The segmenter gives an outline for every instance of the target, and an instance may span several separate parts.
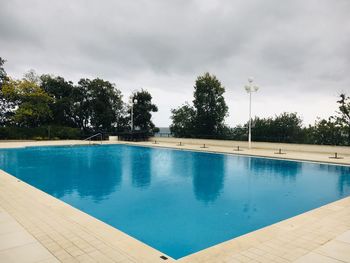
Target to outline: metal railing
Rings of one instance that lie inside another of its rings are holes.
[[[103,134],[102,133],[98,133],[96,134],[95,134],[83,140],[83,141],[87,141],[88,139],[89,143],[90,146],[91,143],[91,139],[96,137],[99,136],[100,136],[100,143],[102,146]]]

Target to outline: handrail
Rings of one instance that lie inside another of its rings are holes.
[[[91,139],[95,137],[100,135],[100,142],[102,145],[102,133],[98,133],[96,134],[95,134],[83,140],[84,141],[89,140],[89,144],[91,144]]]

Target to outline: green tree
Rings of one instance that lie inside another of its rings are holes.
[[[41,83],[41,80],[39,75],[36,73],[34,69],[32,69],[28,71],[24,74],[23,80],[25,80],[29,82],[34,83],[38,85],[42,84]]]
[[[337,122],[341,125],[342,129],[342,135],[344,134],[346,138],[345,137],[346,142],[344,142],[345,144],[350,145],[350,97],[345,94],[340,94],[340,98],[337,102],[339,106],[339,112],[338,110]]]
[[[73,100],[72,109],[72,114],[74,125],[74,127],[76,127],[83,131],[88,131],[91,127],[90,123],[91,115],[90,100],[91,102],[90,96],[88,90],[88,86],[85,80],[81,79],[78,83],[77,85],[73,86],[72,95],[72,102]]]
[[[170,130],[172,134],[176,137],[194,137],[195,135],[194,127],[195,121],[195,117],[196,113],[193,107],[192,107],[187,103],[186,103],[180,107],[171,110],[172,116],[171,114],[172,123],[170,126]]]
[[[244,141],[248,140],[248,134],[247,125],[237,125],[237,126],[233,128],[231,133],[230,136],[231,139],[239,141]]]
[[[203,76],[199,76],[196,81],[194,88],[194,97],[193,104],[196,111],[195,124],[196,135],[212,136],[214,137],[222,133],[225,126],[224,122],[225,118],[228,114],[228,108],[226,104],[225,100],[223,96],[225,89],[215,75],[210,75],[209,73],[205,73]]]
[[[6,80],[8,80],[7,74],[4,68],[4,65],[6,61],[1,57],[0,58],[0,89],[2,85]]]
[[[320,119],[316,121],[314,125],[309,127],[308,130],[310,140],[309,142],[313,144],[326,145],[343,145],[344,141],[342,137],[342,128],[338,121],[333,117],[329,117],[329,119],[328,120],[324,119]]]
[[[140,130],[150,132],[152,133],[155,128],[155,126],[151,119],[152,119],[152,113],[158,111],[158,109],[156,105],[152,103],[152,98],[151,94],[147,91],[143,89],[140,90],[142,91],[138,91],[132,94],[131,98],[135,101],[133,102],[137,101],[137,103],[134,103],[133,110],[133,116],[134,126],[139,128]]]
[[[223,95],[225,90],[220,81],[215,76],[208,73],[206,73],[196,79],[194,90],[194,94],[193,107],[187,104],[186,104],[181,107],[172,110],[172,121],[171,130],[175,136],[184,137],[196,137],[219,138],[223,138],[230,132],[224,123],[225,118],[228,114],[228,109]]]
[[[302,120],[298,115],[297,113],[288,113],[284,112],[275,118],[273,122],[274,132],[275,130],[275,136],[281,138],[281,141],[297,143],[302,141],[302,134],[303,127]]]
[[[71,81],[67,81],[63,78],[59,76],[55,77],[48,75],[42,75],[40,78],[41,82],[41,86],[43,90],[49,94],[53,99],[52,103],[49,105],[52,113],[52,123],[56,125],[66,126],[70,127],[74,127],[76,126],[74,121],[75,119],[73,108],[74,102],[74,95],[73,97],[74,90],[74,86]]]
[[[15,101],[11,101],[4,95],[3,90],[3,86],[9,79],[6,72],[4,68],[4,64],[6,61],[2,58],[0,56],[0,126],[4,126],[10,123],[13,112],[16,107],[16,103]]]
[[[49,106],[49,104],[53,99],[37,84],[26,79],[17,81],[13,80],[8,81],[3,85],[2,90],[4,95],[8,101],[12,102],[17,104],[17,107],[12,117],[12,120],[15,125],[22,127],[37,127],[41,125],[47,124],[50,120],[52,116]]]
[[[304,141],[304,129],[302,123],[302,119],[295,113],[289,113],[285,112],[275,117],[263,118],[255,117],[252,121],[252,139],[256,141],[279,142],[299,143]],[[248,123],[245,126],[247,132]]]
[[[73,95],[75,99],[74,107],[73,107],[77,117],[76,122],[85,130],[89,129],[106,131],[114,131],[119,119],[122,115],[123,110],[122,93],[111,83],[98,78],[92,80],[86,79],[81,79],[78,83],[78,85],[73,92]]]

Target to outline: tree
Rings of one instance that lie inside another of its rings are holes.
[[[3,66],[6,61],[7,60],[4,60],[1,56],[0,58],[0,88],[1,88],[3,83],[7,80],[8,80],[7,74]]]
[[[303,142],[304,136],[302,123],[302,119],[295,113],[287,113],[285,112],[273,118],[262,118],[256,117],[252,120],[253,140],[257,141],[280,142],[288,142],[292,143]],[[247,129],[248,123],[244,125]]]
[[[281,141],[287,142],[291,142],[296,143],[301,141],[302,129],[303,129],[302,124],[302,120],[298,115],[297,113],[288,113],[284,112],[278,116],[276,116],[273,122],[273,129],[275,132],[275,136],[281,138]]]
[[[195,134],[194,129],[195,119],[195,115],[196,113],[193,107],[192,107],[187,103],[186,103],[182,106],[171,110],[172,116],[171,115],[172,123],[170,126],[170,130],[172,134],[176,137],[193,137]]]
[[[87,85],[85,80],[81,79],[78,83],[78,85],[73,86],[72,95],[72,99],[73,103],[72,107],[72,111],[74,126],[78,128],[83,131],[88,131],[91,126],[90,123],[91,116],[90,101],[88,89],[88,85]]]
[[[43,75],[40,77],[42,89],[46,92],[52,97],[53,101],[49,106],[52,113],[52,124],[59,125],[71,127],[75,127],[75,121],[74,123],[75,118],[73,110],[74,100],[73,91],[74,93],[74,86],[71,81],[67,81],[63,78],[59,76],[55,77],[48,75]]]
[[[0,56],[0,126],[4,126],[10,123],[11,117],[13,114],[13,112],[16,107],[16,103],[8,100],[4,94],[3,91],[3,86],[9,79],[5,70],[3,66],[6,61],[2,58]]]
[[[111,83],[98,78],[92,80],[86,79],[81,79],[78,83],[78,85],[73,92],[73,95],[76,99],[74,105],[74,111],[76,115],[76,121],[80,127],[86,130],[90,128],[95,131],[99,130],[108,131],[114,131],[118,121],[121,116],[123,108],[122,95],[120,91]]]
[[[345,94],[340,94],[340,98],[337,102],[339,105],[339,111],[336,113],[338,113],[337,122],[341,125],[343,133],[344,135],[345,133],[347,143],[349,146],[350,142],[350,97]]]
[[[340,145],[344,144],[343,139],[341,135],[342,131],[341,125],[339,125],[339,122],[333,117],[329,117],[328,121],[325,119],[317,120],[314,125],[309,127],[308,131],[310,138],[310,142],[314,144],[327,145]]]
[[[151,119],[152,117],[152,112],[157,112],[158,110],[157,106],[156,105],[152,103],[152,98],[151,94],[147,91],[143,89],[140,90],[142,91],[138,91],[132,94],[132,99],[138,102],[134,103],[133,110],[133,116],[134,126],[140,128],[140,130],[150,132],[152,133],[155,127],[155,126]]]
[[[52,99],[39,85],[26,79],[18,80],[19,81],[12,80],[5,82],[2,88],[3,93],[6,99],[11,102],[18,105],[12,117],[13,123],[21,127],[37,127],[41,125],[46,124],[49,122],[52,115],[49,106],[48,106]]]
[[[27,80],[29,82],[34,83],[38,85],[42,84],[41,83],[41,80],[39,75],[36,73],[34,69],[32,69],[28,71],[24,74],[23,80]]]
[[[206,73],[202,76],[199,76],[196,81],[194,88],[194,97],[193,104],[196,110],[195,125],[196,134],[201,135],[216,136],[221,133],[225,125],[224,124],[225,117],[228,115],[228,108],[226,104],[223,96],[225,89],[221,84],[221,82],[213,75],[208,74],[210,73]]]
[[[188,104],[186,104],[181,107],[172,110],[172,121],[171,130],[175,136],[219,138],[225,137],[230,132],[224,123],[225,118],[228,114],[228,109],[223,96],[225,89],[221,84],[221,83],[215,76],[208,73],[207,73],[197,78],[194,88],[194,93],[193,108]]]
[[[248,124],[244,125],[238,125],[232,129],[232,131],[230,135],[230,138],[234,140],[240,141],[244,141],[248,140]]]

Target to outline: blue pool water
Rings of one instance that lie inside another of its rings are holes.
[[[0,149],[0,168],[22,180],[107,223],[115,227],[176,259],[271,224],[350,195],[350,167],[229,155],[204,153],[121,145],[108,146],[34,147],[15,149]]]

